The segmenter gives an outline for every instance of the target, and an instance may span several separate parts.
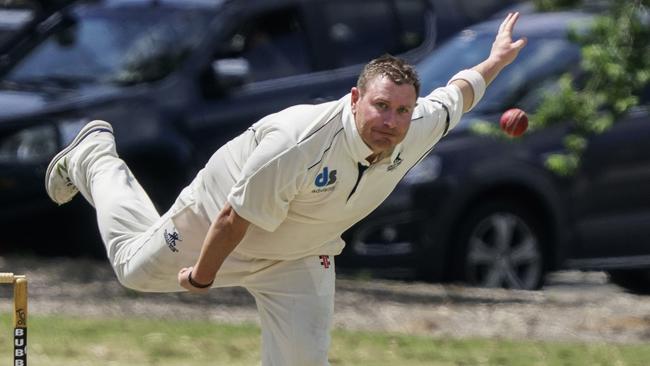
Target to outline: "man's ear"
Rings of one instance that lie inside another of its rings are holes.
[[[354,114],[356,111],[356,105],[360,98],[360,92],[358,88],[356,87],[352,87],[351,92],[351,109]]]

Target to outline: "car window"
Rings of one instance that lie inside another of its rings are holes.
[[[427,27],[433,27],[433,24],[427,24],[428,17],[422,15],[429,11],[425,3],[420,0],[399,0],[395,2],[399,24],[401,30],[397,47],[393,52],[398,54],[420,46],[424,42],[427,31]]]
[[[260,81],[310,72],[312,68],[309,55],[309,47],[304,31],[303,21],[297,8],[285,8],[253,17],[254,18],[242,21],[242,25],[230,39],[226,54],[219,57],[240,57],[248,60],[251,70],[251,81]]]
[[[555,38],[529,37],[528,45],[521,52],[518,58],[507,68],[503,70],[486,91],[484,97],[474,111],[488,112],[502,109],[504,103],[510,103],[522,96],[526,91],[537,89],[546,79],[553,78],[579,64],[580,52],[579,47],[564,38]],[[458,70],[471,67],[481,62],[490,51],[494,36],[490,34],[476,34],[471,31],[466,31],[460,36],[455,38],[443,46],[431,56],[417,66],[422,83],[422,92],[425,94],[437,87],[444,86],[447,82]]]
[[[0,45],[9,39],[12,35],[20,30],[20,29],[34,18],[34,12],[28,8],[10,8],[6,9],[0,9]]]
[[[529,89],[522,91],[521,95],[522,97],[517,101],[516,106],[524,110],[531,111],[536,110],[548,95],[560,92],[560,80],[559,75],[555,77],[550,77],[537,82]]]
[[[327,1],[322,4],[323,13],[322,15],[328,26],[326,33],[329,42],[337,52],[337,66],[339,67],[363,63],[386,52],[397,53],[403,48],[397,40],[397,20],[391,2],[378,0],[358,0],[356,1]],[[408,43],[415,42],[407,40]]]
[[[67,15],[64,21],[39,44],[7,74],[6,79],[15,82],[56,82],[68,84],[78,82],[111,82],[129,84],[159,80],[173,71],[200,42],[205,35],[205,31],[214,14],[209,12],[187,9],[176,9],[148,8],[131,12],[89,7],[79,9],[74,13]]]

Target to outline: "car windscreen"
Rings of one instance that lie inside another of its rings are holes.
[[[512,97],[516,93],[524,93],[526,89],[537,87],[536,83],[542,82],[550,77],[569,70],[579,62],[580,50],[577,45],[562,37],[529,37],[528,44],[520,53],[518,58],[501,72],[488,88],[483,98],[473,111],[485,113],[499,111],[505,107],[504,103],[508,103],[518,98]],[[463,69],[471,68],[484,60],[489,54],[495,35],[491,34],[477,34],[471,31],[464,31],[461,35],[448,42],[419,64],[417,68],[422,84],[421,92],[425,95],[437,87],[444,86],[455,73]]]
[[[192,49],[198,45],[206,34],[206,30],[214,14],[201,9],[173,9],[158,7],[151,7],[125,10],[121,8],[82,7],[65,15],[65,20],[51,32],[6,74],[5,80],[17,83],[57,83],[67,85],[90,82],[106,82],[122,84],[134,84],[162,79],[181,64]]]

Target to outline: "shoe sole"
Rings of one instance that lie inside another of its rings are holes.
[[[48,187],[49,178],[52,171],[60,159],[62,158],[73,149],[77,147],[84,139],[94,132],[108,132],[113,133],[112,126],[108,122],[97,120],[88,123],[84,126],[70,143],[62,150],[53,157],[47,168],[45,176],[45,187],[48,194],[51,197]]]

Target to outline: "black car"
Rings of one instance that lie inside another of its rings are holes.
[[[357,2],[305,0],[213,0],[107,0],[75,3],[56,10],[13,45],[3,58],[8,64],[0,72],[0,213],[2,225],[1,249],[16,247],[44,253],[67,254],[94,248],[101,253],[103,248],[82,235],[83,242],[73,242],[62,224],[71,220],[78,221],[92,233],[96,233],[92,209],[78,203],[53,211],[57,207],[47,198],[43,185],[44,172],[49,159],[70,140],[84,123],[92,119],[109,120],[115,128],[118,150],[161,210],[165,210],[177,194],[217,148],[265,115],[291,105],[334,100],[350,91],[363,64],[374,57],[390,51],[414,63],[430,52],[435,46],[435,18],[428,0],[366,0]]]
[[[9,41],[9,40],[34,18],[34,11],[28,7],[9,7],[5,8],[0,8],[0,49],[2,49],[2,45]]]
[[[532,289],[542,286],[545,273],[562,268],[608,270],[615,281],[635,290],[650,288],[650,98],[646,92],[641,104],[606,132],[591,138],[579,170],[573,176],[563,177],[550,171],[544,164],[548,155],[563,151],[562,137],[567,133],[568,123],[558,123],[554,127],[527,134],[515,141],[476,134],[470,128],[477,120],[498,123],[501,113],[514,106],[533,113],[544,93],[553,92],[561,73],[570,72],[579,77],[580,48],[567,39],[567,30],[572,27],[578,31],[588,26],[592,18],[589,14],[565,12],[561,13],[526,14],[518,25],[517,32],[528,37],[529,42],[516,61],[503,71],[489,88],[480,104],[462,119],[461,123],[435,147],[431,154],[409,172],[393,194],[370,216],[346,233],[347,246],[337,263],[340,268],[368,267],[372,268],[401,267],[414,270],[419,277],[438,281],[461,280],[481,286]],[[418,65],[424,91],[445,83],[458,69],[475,65],[487,55],[499,24],[497,20],[470,27],[445,44]]]

